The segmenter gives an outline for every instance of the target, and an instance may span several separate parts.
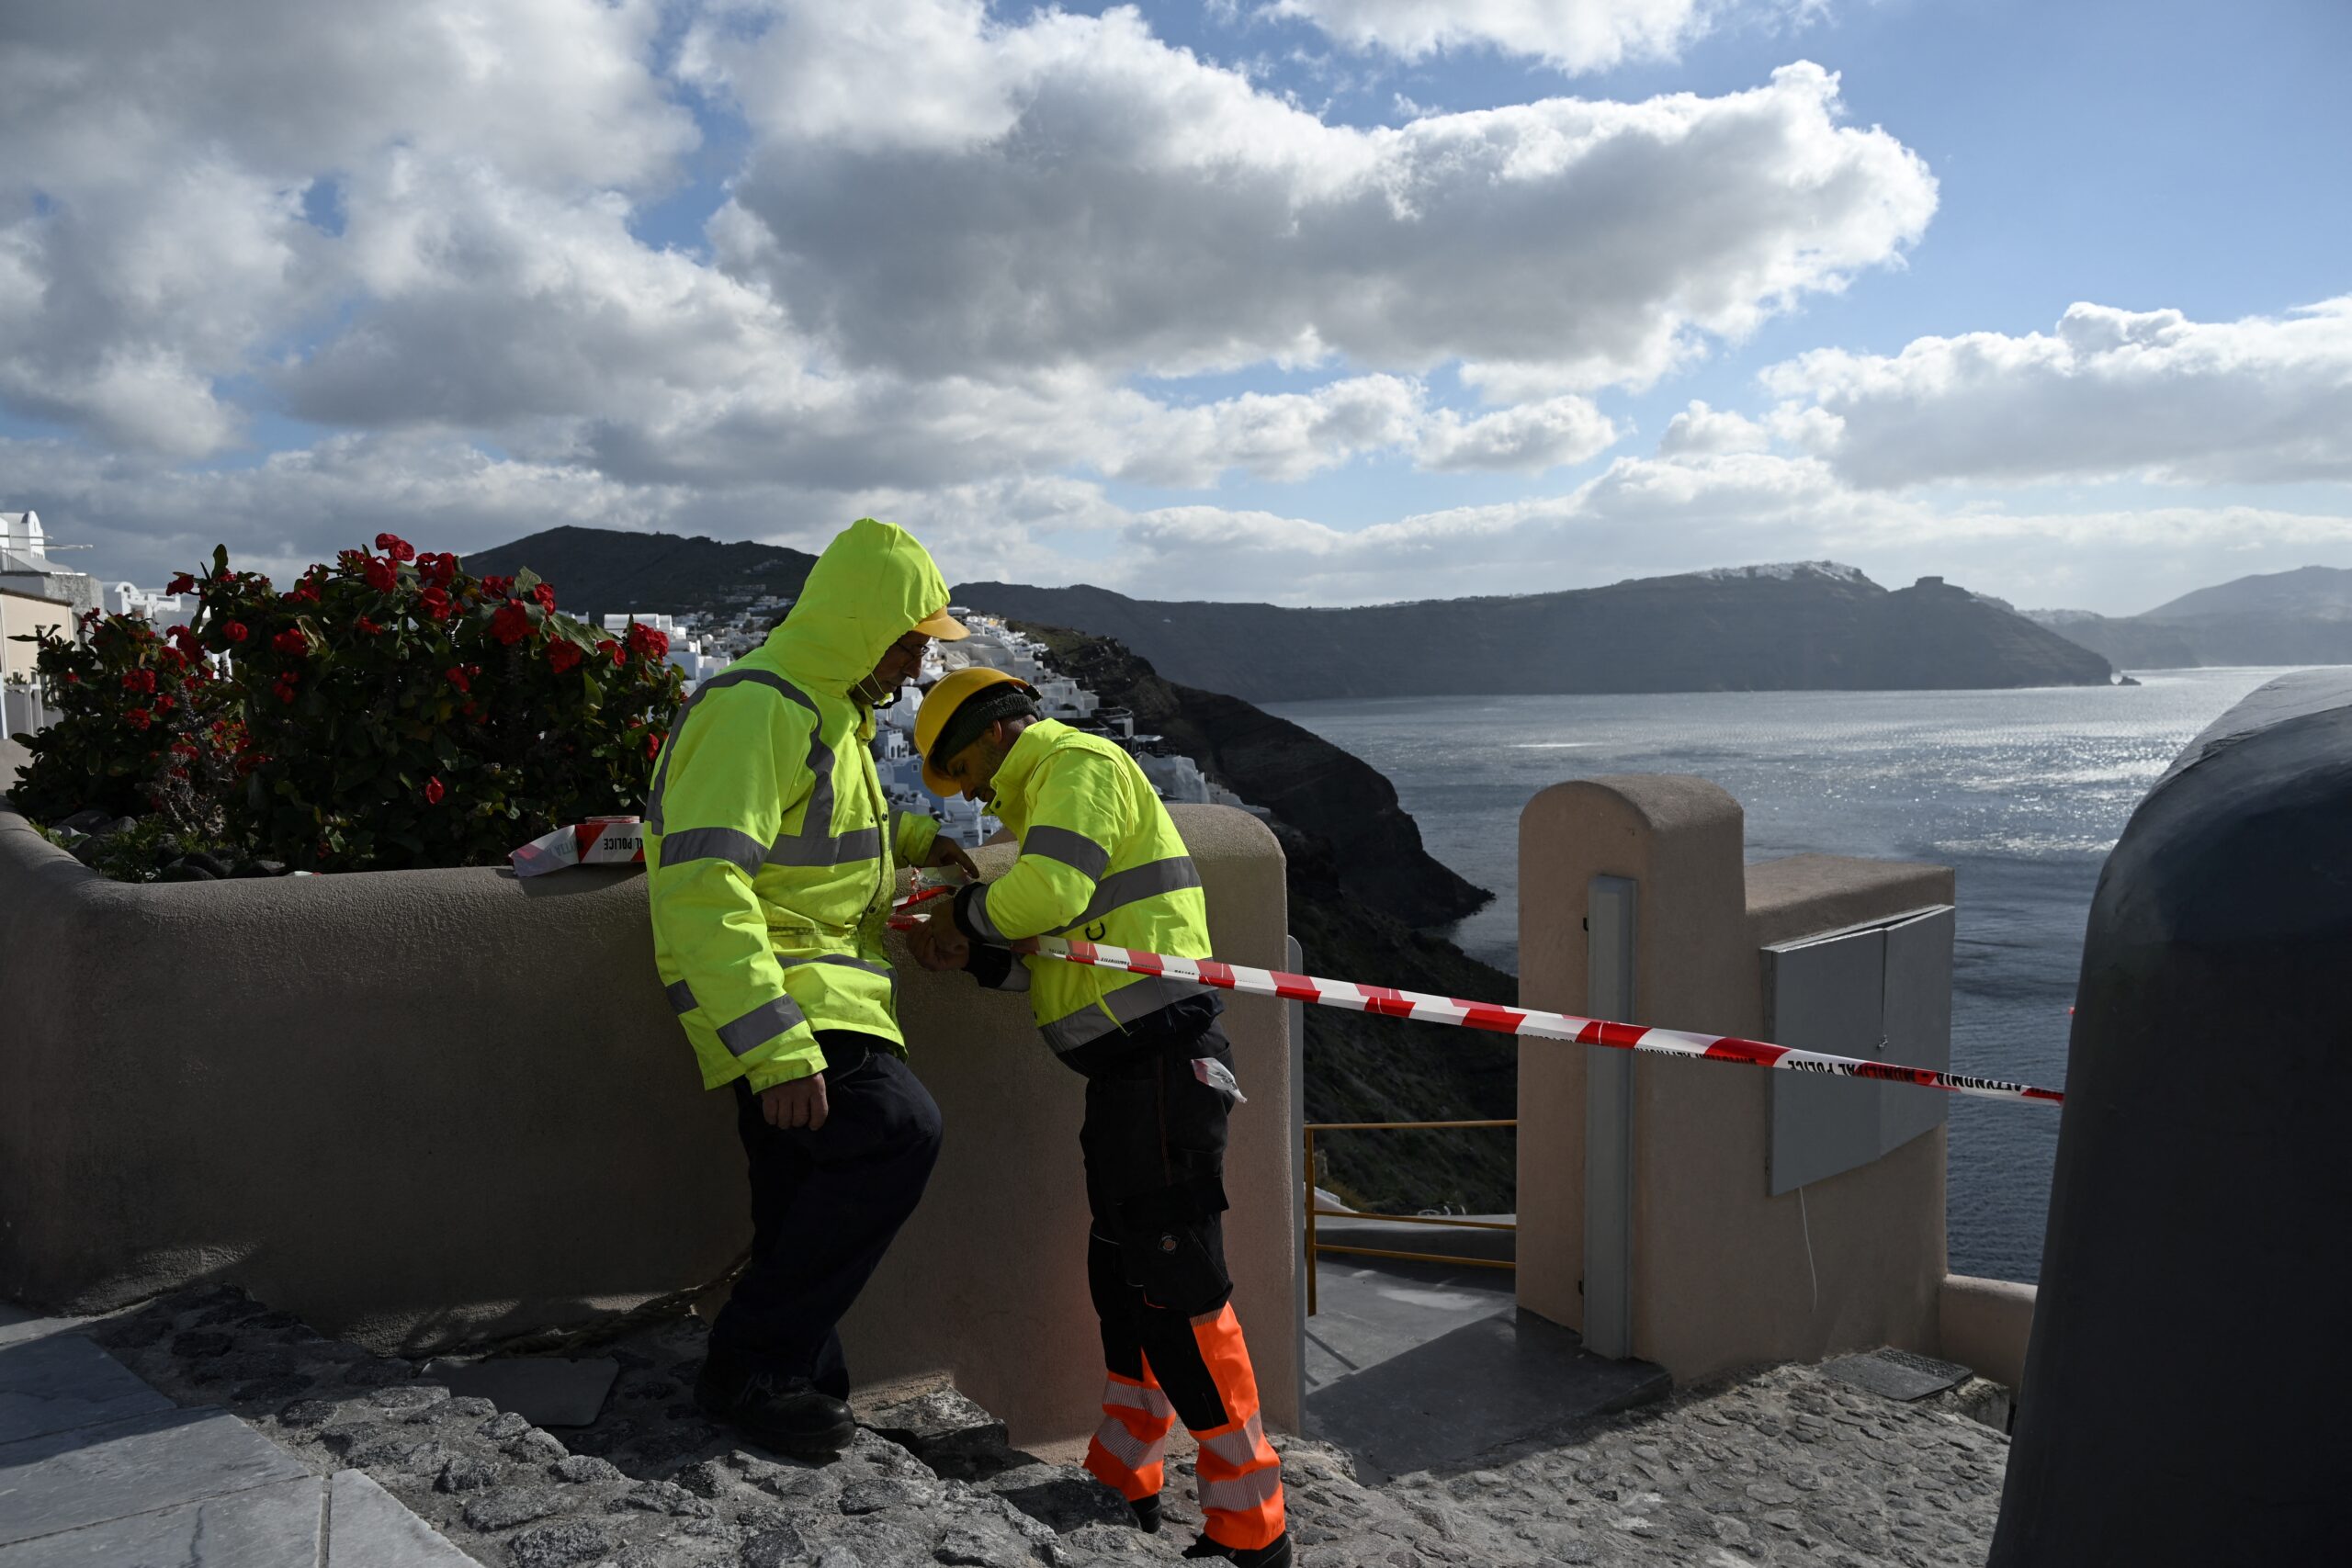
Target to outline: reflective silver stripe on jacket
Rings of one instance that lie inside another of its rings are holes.
[[[645,817],[652,832],[664,834],[661,855],[664,863],[697,858],[723,858],[754,874],[760,863],[801,867],[832,866],[878,858],[883,851],[880,827],[860,828],[837,836],[831,832],[835,798],[835,754],[822,739],[822,715],[815,702],[791,682],[765,670],[732,668],[702,683],[677,714],[652,784]],[[747,835],[726,829],[687,829],[677,835],[732,833],[738,842],[712,840],[706,842],[727,842],[727,850],[674,854],[664,828],[663,803],[675,741],[691,713],[707,693],[747,682],[764,685],[808,711],[813,721],[806,763],[812,780],[801,829],[781,833],[774,843],[761,848]],[[754,856],[748,863],[740,856],[745,845],[752,846]]]
[[[1146,1016],[1183,998],[1213,990],[1202,983],[1164,976],[1148,976],[1104,995],[1098,1005],[1091,1004],[1066,1017],[1042,1026],[1041,1034],[1055,1051],[1063,1054],[1132,1024]]]
[[[1082,929],[1121,908],[1148,898],[1204,886],[1192,858],[1181,855],[1145,863],[1102,877],[1083,913],[1052,934],[1061,935]]]
[[[1035,854],[1069,865],[1091,881],[1101,878],[1110,858],[1110,851],[1087,836],[1071,829],[1047,825],[1034,826],[1021,838],[1019,848],[1022,854]]]
[[[665,987],[665,993],[675,1012],[681,1014],[694,1010],[698,1004],[688,983],[683,979]]]
[[[1160,1389],[1112,1381],[1107,1382],[1102,1402],[1104,1406],[1122,1406],[1139,1410],[1155,1418],[1168,1418],[1173,1416],[1173,1404]]]
[[[735,1055],[741,1056],[806,1022],[806,1017],[800,1007],[788,995],[771,1000],[716,1030],[720,1042]]]
[[[1252,1413],[1240,1428],[1211,1437],[1198,1438],[1200,1446],[1215,1454],[1238,1471],[1259,1459],[1265,1443],[1260,1414]]]
[[[989,886],[982,884],[968,900],[963,900],[963,913],[981,940],[992,945],[1008,946],[1009,942],[989,915],[986,908]]]
[[[748,877],[756,874],[768,851],[752,835],[729,828],[702,828],[683,829],[664,837],[662,847],[662,864],[673,865],[702,859],[719,859],[738,866]]]
[[[1131,1472],[1140,1472],[1163,1460],[1165,1447],[1165,1438],[1149,1441],[1139,1440],[1117,1417],[1106,1416],[1094,1434],[1094,1440]]]
[[[1199,1479],[1199,1500],[1204,1512],[1219,1511],[1240,1512],[1261,1506],[1279,1494],[1281,1483],[1278,1467],[1271,1466],[1230,1479],[1210,1479],[1204,1477]]]

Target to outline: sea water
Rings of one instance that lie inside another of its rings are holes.
[[[1928,861],[1956,868],[1958,897],[1952,1058],[1956,1070],[2062,1088],[2086,920],[2100,867],[2136,804],[2191,737],[2278,670],[2220,669],[2143,673],[2140,686],[1949,692],[1822,692],[1382,699],[1265,705],[1385,773],[1435,856],[1498,897],[1452,933],[1474,956],[1515,971],[1517,814],[1535,791],[1560,780],[1610,773],[1690,773],[1716,782],[1743,804],[1750,861],[1811,852]],[[2046,1108],[1955,1099],[1950,1110],[1949,1250],[1954,1272],[2036,1281],[2059,1118]]]

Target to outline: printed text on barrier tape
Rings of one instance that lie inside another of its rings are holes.
[[[1019,949],[1077,964],[1191,980],[1238,992],[1493,1032],[1699,1059],[1914,1085],[1978,1098],[2063,1105],[2064,1092],[2001,1080],[1804,1051],[1736,1037],[1717,1037],[1507,1007],[1232,964],[1211,959],[1193,960],[1087,942],[1040,937],[1016,945]]]

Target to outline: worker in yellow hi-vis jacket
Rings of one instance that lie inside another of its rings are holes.
[[[967,635],[946,612],[947,587],[926,550],[900,527],[865,518],[835,537],[814,566],[791,613],[763,647],[703,683],[679,711],[657,761],[643,818],[658,972],[698,1059],[705,1088],[732,1085],[751,1178],[754,1230],[751,1261],[717,1322],[695,1395],[705,1410],[773,1446],[807,1456],[834,1452],[854,1434],[837,1325],[921,1197],[940,1147],[940,1112],[905,1062],[884,937],[894,891],[894,863],[972,865],[933,818],[888,810],[870,752],[875,706],[888,703],[918,670],[928,641]]]
[[[1216,992],[1196,983],[1015,955],[1012,943],[1049,933],[1193,958],[1209,956],[1206,902],[1199,876],[1169,815],[1134,759],[1113,742],[1039,716],[1034,690],[1005,671],[972,668],[949,675],[927,694],[915,728],[929,786],[982,800],[1019,837],[1019,857],[1001,879],[960,889],[951,912],[915,927],[914,953],[928,969],[965,968],[990,987],[1026,990],[1046,1041],[1087,1080],[1081,1142],[1090,1206],[1089,1278],[1107,1367],[1102,1421],[1087,1450],[1086,1468],[1125,1496],[1144,1529],[1159,1528],[1164,1442],[1177,1416],[1195,1437],[1204,1535],[1183,1555],[1272,1568],[1291,1564],[1278,1459],[1264,1436],[1250,1358],[1233,1305],[1222,1244],[1222,1171],[1229,1108],[1238,1099]]]

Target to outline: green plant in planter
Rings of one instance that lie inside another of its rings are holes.
[[[344,550],[333,567],[313,566],[286,592],[257,573],[231,571],[225,547],[216,550],[209,571],[174,580],[173,591],[198,593],[191,641],[225,660],[245,726],[235,767],[244,776],[227,807],[249,849],[300,868],[343,870],[495,863],[518,844],[567,822],[638,810],[649,783],[652,759],[682,696],[684,677],[666,661],[667,638],[641,625],[616,639],[556,613],[554,590],[526,571],[513,579],[466,575],[454,554],[419,554],[402,539],[384,533],[373,550]]]
[[[53,630],[14,639],[37,643],[36,669],[46,704],[61,716],[39,734],[17,736],[31,758],[9,796],[19,810],[50,822],[87,808],[118,817],[159,817],[164,830],[181,837],[219,843],[229,830],[222,808],[237,780],[236,762],[245,742],[233,693],[187,634],[161,637],[144,619],[126,615],[84,615],[79,641]]]

